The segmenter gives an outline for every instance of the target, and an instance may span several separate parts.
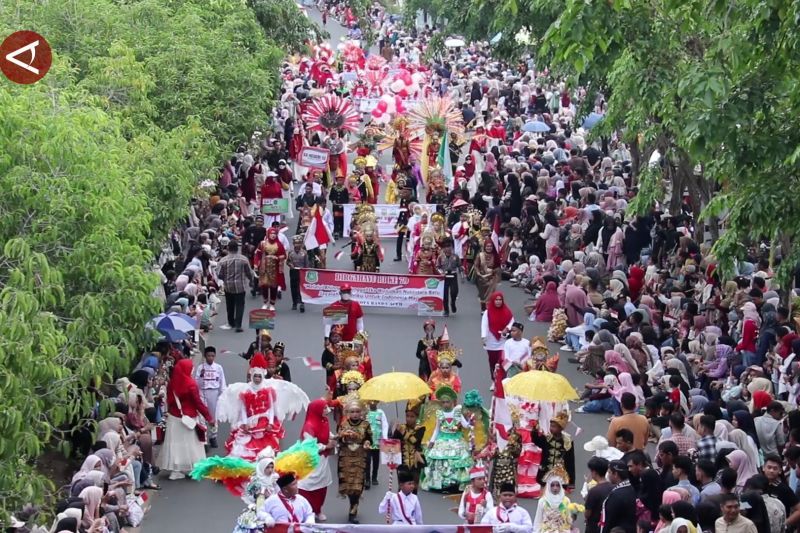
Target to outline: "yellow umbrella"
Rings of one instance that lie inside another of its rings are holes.
[[[531,401],[565,401],[576,400],[580,397],[568,380],[561,375],[545,371],[534,370],[520,373],[505,382],[503,386],[505,394],[519,397]]]
[[[363,385],[358,391],[360,399],[364,401],[396,402],[406,400],[418,399],[422,396],[427,395],[431,393],[430,387],[421,379],[417,375],[406,372],[389,372],[372,378]]]

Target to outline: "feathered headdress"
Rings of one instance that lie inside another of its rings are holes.
[[[211,456],[195,464],[189,475],[194,480],[208,479],[221,482],[234,495],[241,496],[245,486],[256,470],[256,464],[235,456]],[[288,449],[278,454],[274,461],[275,471],[280,474],[292,473],[298,479],[302,479],[311,473],[318,465],[320,461],[317,440],[312,438],[297,442]]]
[[[358,130],[360,123],[360,117],[358,112],[350,100],[346,99],[334,94],[328,94],[321,97],[314,99],[303,117],[309,130],[322,130],[331,131],[344,130],[354,132]]]
[[[409,112],[409,128],[419,134],[425,133],[430,134],[437,130],[440,134],[446,131],[455,135],[463,135],[464,131],[463,116],[456,107],[452,99],[448,96],[441,97],[437,96],[424,97],[416,107]]]

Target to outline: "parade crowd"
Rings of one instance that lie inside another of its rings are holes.
[[[157,484],[189,477],[219,481],[247,504],[235,525],[235,533],[263,531],[277,523],[311,524],[327,521],[322,509],[335,476],[352,524],[379,515],[395,526],[424,524],[418,490],[451,494],[458,507],[452,523],[492,525],[496,531],[617,533],[792,532],[800,525],[799,322],[790,310],[793,287],[779,287],[773,273],[782,255],[754,240],[737,262],[735,276],[722,277],[691,195],[670,212],[668,199],[637,216],[628,211],[637,189],[630,149],[615,138],[594,139],[579,106],[603,116],[604,96],[555,78],[528,59],[514,65],[493,60],[489,43],[459,43],[429,61],[423,53],[435,30],[427,27],[408,32],[377,4],[372,13],[377,51],[361,48],[362,29],[344,2],[324,1],[319,6],[326,24],[339,20],[350,35],[337,49],[317,45],[309,56],[288,58],[273,122],[225,161],[207,197],[193,202],[186,226],[175,231],[160,260],[166,316],[175,327],[159,329],[164,336],[115,387],[113,413],[96,420],[75,438],[83,463],[62,491],[52,532],[117,532],[140,524]],[[457,316],[459,309],[481,306],[480,341],[486,357],[485,403],[478,390],[464,390],[458,374],[462,352],[433,318],[424,320],[414,352],[425,392],[407,400],[403,424],[390,423],[380,403],[360,396],[374,378],[367,317],[352,287],[341,285],[337,303],[347,321],[324,328],[324,351],[310,364],[322,367],[327,394],[313,400],[293,382],[279,330],[259,329],[244,356],[249,365],[246,382],[232,382],[216,359],[217,350],[205,341],[214,328],[244,333],[247,296],[263,298],[263,311],[274,312],[278,299],[291,298],[293,319],[301,320],[300,270],[348,263],[357,271],[379,273],[386,260],[407,264],[409,274],[443,276],[444,294],[440,316]],[[587,376],[575,399],[531,400],[504,391],[512,382],[540,372],[556,374],[574,364]],[[377,509],[359,508],[363,491],[377,484],[378,467],[395,454],[397,490],[387,492]],[[381,240],[375,205],[399,205],[391,243]],[[608,418],[608,433],[578,437],[580,422],[590,416]],[[310,147],[327,151],[323,167],[304,166],[303,151]],[[284,420],[305,412],[301,435],[286,435]],[[509,291],[525,291],[530,301],[514,310],[505,301]],[[548,326],[547,337],[524,337],[532,322]],[[459,284],[476,285],[478,301],[459,297]],[[575,445],[593,454],[587,465],[575,465]],[[218,443],[219,424],[231,424],[230,437]],[[537,499],[532,516],[516,499]],[[193,328],[178,328],[179,316],[192,321]],[[224,457],[206,454],[224,447]]]

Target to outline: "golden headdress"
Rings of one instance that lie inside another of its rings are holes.
[[[560,479],[563,485],[568,485],[570,482],[570,478],[562,462],[559,462],[547,472],[542,480],[548,483],[552,479]]]
[[[438,362],[446,362],[452,365],[456,361],[458,354],[454,349],[449,348],[444,350],[438,351],[436,357]]]
[[[364,157],[356,157],[353,162],[354,166],[358,168],[364,168],[366,165],[366,158]]]
[[[352,408],[363,408],[363,402],[361,401],[357,391],[353,391],[341,398],[340,402],[342,405],[344,410],[346,411]]]
[[[433,214],[430,218],[431,223],[438,222],[443,224],[445,222],[445,218],[443,214],[437,211],[437,212]]]
[[[487,219],[484,219],[481,223],[481,224],[480,228],[482,232],[485,231],[491,231],[491,227]]]
[[[563,431],[566,427],[569,422],[569,414],[565,409],[555,415],[551,420],[560,426]]]
[[[364,384],[364,377],[362,373],[356,370],[352,370],[343,373],[340,380],[342,384],[346,386],[352,383],[356,383],[360,386]]]
[[[549,350],[547,346],[546,339],[545,337],[538,336],[531,339],[531,347],[533,355],[542,355],[549,356]]]

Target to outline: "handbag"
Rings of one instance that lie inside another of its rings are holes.
[[[197,425],[197,422],[195,418],[188,416],[183,414],[182,410],[182,406],[180,401],[177,396],[178,395],[173,394],[174,398],[179,411],[181,414],[181,423],[187,428],[191,430],[195,429]]]

